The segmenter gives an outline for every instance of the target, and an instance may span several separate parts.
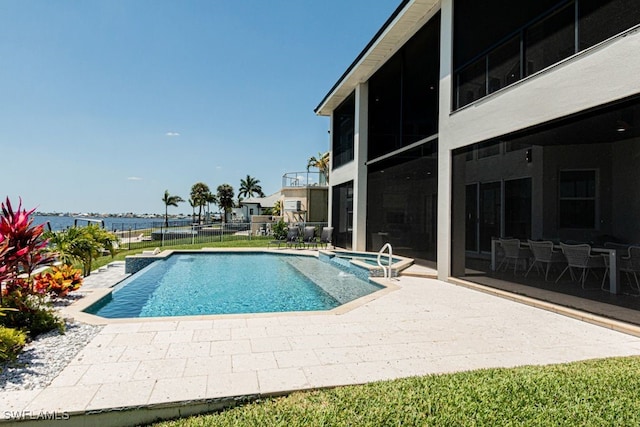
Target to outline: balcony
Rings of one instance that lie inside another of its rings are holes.
[[[289,172],[284,174],[282,178],[282,188],[293,187],[328,187],[328,183],[324,174],[320,172],[313,172],[306,171],[302,172]]]

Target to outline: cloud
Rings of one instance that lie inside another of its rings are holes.
[[[143,178],[135,176],[132,176],[125,178],[129,181],[139,181],[143,180]]]
[[[167,132],[165,135],[169,137],[173,137],[180,136],[180,133],[176,132],[169,131],[171,132]]]

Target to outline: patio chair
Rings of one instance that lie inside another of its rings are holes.
[[[313,226],[305,226],[303,232],[302,242],[303,247],[309,247],[314,246],[317,248],[318,243],[317,243],[315,235],[315,227]]]
[[[528,240],[529,246],[534,258],[533,262],[530,266],[525,275],[526,278],[535,265],[538,270],[541,264],[546,265],[545,272],[545,281],[548,281],[548,276],[551,265],[565,264],[566,260],[562,252],[554,250],[554,244],[550,241],[536,241]]]
[[[288,227],[288,231],[287,235],[286,240],[287,247],[292,247],[292,246],[296,247],[299,245],[300,241],[300,232],[298,227],[296,226],[291,226],[293,227]]]
[[[333,227],[323,227],[320,238],[319,243],[320,245],[324,245],[325,250],[326,249],[328,245],[332,243],[332,241]]]
[[[585,284],[586,278],[589,272],[595,275],[592,270],[598,268],[605,268],[604,258],[599,255],[591,255],[591,246],[587,244],[581,244],[571,245],[563,243],[560,243],[562,251],[567,260],[567,265],[555,282],[557,283],[563,276],[568,269],[572,280],[579,280],[583,289],[585,289]],[[574,268],[579,269],[582,273],[576,277],[573,271]]]
[[[640,293],[640,282],[638,276],[640,272],[640,246],[630,246],[628,249],[628,255],[624,257],[621,257],[620,264],[620,271],[626,273],[627,277],[632,288],[636,290]],[[633,275],[634,281],[630,280]]]
[[[504,257],[498,267],[497,272],[504,264],[504,271],[507,270],[511,262],[513,262],[514,268],[514,275],[516,274],[518,265],[521,260],[525,260],[525,270],[527,267],[527,261],[532,257],[531,251],[527,248],[521,248],[519,239],[504,239],[500,238],[499,242],[504,252]]]

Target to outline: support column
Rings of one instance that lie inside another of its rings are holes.
[[[357,86],[355,90],[355,109],[354,132],[354,160],[355,164],[354,179],[353,212],[353,228],[352,245],[354,250],[362,251],[366,250],[366,232],[367,204],[367,168],[365,164],[367,157],[368,131],[368,83],[362,83]]]
[[[453,19],[453,0],[441,0],[441,33],[439,99],[439,128],[438,151],[438,181],[437,258],[438,279],[447,280],[451,275],[451,265],[452,235],[451,231],[452,199],[452,153],[450,148],[453,144],[454,134],[449,125],[449,118],[451,110],[452,80],[452,41]]]

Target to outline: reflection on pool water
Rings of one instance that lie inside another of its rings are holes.
[[[382,287],[314,257],[305,256],[257,253],[180,253],[157,261],[117,285],[112,293],[85,310],[90,313],[109,318],[152,317],[217,314],[253,313],[328,310],[378,290]]]

